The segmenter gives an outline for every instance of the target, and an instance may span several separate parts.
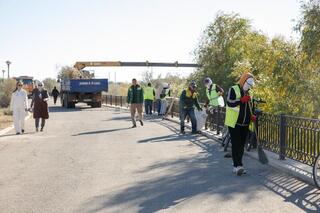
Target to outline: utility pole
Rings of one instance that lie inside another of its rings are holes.
[[[9,70],[11,64],[13,63],[9,61],[9,60],[7,61],[6,62],[7,66],[7,70],[8,74],[7,72],[8,76],[8,80],[10,77],[10,70],[9,72],[10,68]]]

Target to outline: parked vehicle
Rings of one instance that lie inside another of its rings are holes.
[[[13,78],[17,81],[22,81],[23,83],[23,88],[28,94],[28,98],[31,98],[32,97],[32,93],[34,88],[34,84],[33,77],[29,76],[21,76]]]
[[[65,79],[61,81],[61,89],[60,91],[61,103],[63,107],[74,108],[76,103],[83,102],[92,107],[101,107],[102,97],[102,91],[108,92],[108,79]]]

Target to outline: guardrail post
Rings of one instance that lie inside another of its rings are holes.
[[[284,114],[280,114],[280,119],[279,130],[279,134],[280,138],[279,143],[280,150],[279,151],[279,160],[285,160],[286,148],[285,139],[286,141],[286,118]]]
[[[105,100],[106,101],[106,105],[108,105],[108,95],[106,95]]]
[[[120,96],[120,105],[122,108],[123,104],[123,96]]]
[[[112,107],[112,104],[113,100],[112,102],[113,97],[114,96],[110,95],[110,104]]]

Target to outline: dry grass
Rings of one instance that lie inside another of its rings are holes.
[[[5,115],[8,113],[5,113],[9,111],[8,110],[7,108],[0,108],[0,130],[10,126],[12,124],[13,120],[12,116],[10,115]]]

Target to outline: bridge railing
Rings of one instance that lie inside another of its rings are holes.
[[[285,158],[289,158],[311,166],[314,162],[315,158],[320,154],[320,119],[312,119],[286,115],[282,114],[278,114],[260,113],[256,124],[258,128],[258,136],[264,148],[265,149],[278,154],[280,160],[284,160]],[[219,108],[213,112],[213,120],[208,125],[218,132],[224,128],[225,108]],[[105,100],[106,104],[117,106],[126,106],[126,97],[122,96],[118,96],[106,95]],[[171,112],[172,117],[179,117],[179,99],[168,98],[169,106],[172,100],[174,103]]]

